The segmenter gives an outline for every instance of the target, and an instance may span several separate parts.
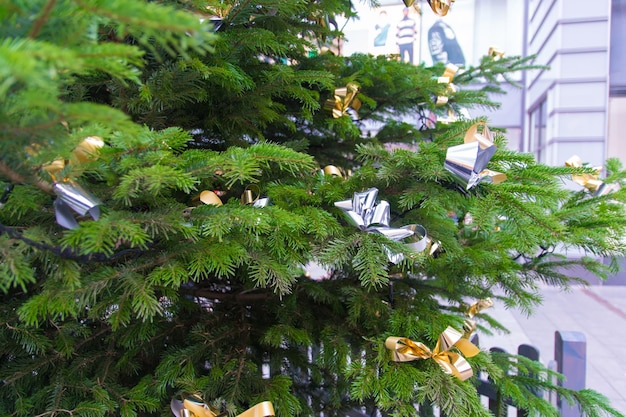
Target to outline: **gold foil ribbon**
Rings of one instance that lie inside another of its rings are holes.
[[[247,205],[249,204],[258,207],[265,207],[269,202],[269,198],[259,198],[259,188],[255,185],[249,185],[244,190],[240,198],[241,204]],[[206,205],[223,206],[223,202],[215,191],[205,190],[200,193],[199,200]],[[190,212],[193,207],[185,209]]]
[[[224,204],[222,202],[221,200],[215,192],[209,190],[205,190],[200,193],[200,201],[205,204],[210,205],[220,206]]]
[[[505,52],[503,50],[496,48],[492,46],[493,47],[490,47],[488,51],[488,56],[492,58],[493,58],[494,61],[496,61],[504,57]]]
[[[173,399],[170,404],[173,414],[177,417],[216,417],[221,415],[218,410],[204,402],[200,396],[191,396],[180,401]],[[275,416],[273,405],[270,401],[266,401],[260,403],[236,416],[239,417],[268,417]]]
[[[100,137],[94,136],[88,136],[75,147],[72,152],[72,157],[70,161],[76,164],[85,163],[97,159],[100,148],[104,147],[104,142]],[[43,168],[51,177],[55,183],[58,179],[57,177],[60,172],[64,170],[68,161],[59,158],[43,166]],[[31,146],[27,150],[28,153],[33,154],[37,152]]]
[[[403,0],[404,3],[406,7],[411,7],[415,2],[415,0]]]
[[[440,249],[441,243],[440,241],[436,241],[431,238],[432,237],[427,237],[426,250],[428,250],[428,255],[432,256]]]
[[[584,187],[595,196],[602,196],[621,189],[621,185],[617,183],[608,184],[603,181],[598,179],[601,171],[602,171],[602,167],[594,167],[595,173],[591,174],[572,175],[572,180],[578,184]],[[565,166],[579,168],[585,166],[579,156],[575,155],[568,159],[565,163]]]
[[[447,15],[452,4],[455,0],[427,0],[433,12],[440,16],[444,16]]]
[[[324,175],[328,175],[338,177],[343,177],[343,174],[341,170],[337,167],[333,165],[328,165],[324,167],[322,171]]]
[[[99,151],[104,145],[103,141],[100,137],[94,136],[89,136],[82,141],[81,141],[73,151],[73,155],[79,163],[85,163],[94,160],[98,157]]]
[[[250,185],[248,186],[247,186],[242,194],[240,199],[242,204],[254,204],[259,198],[260,191],[257,185]]]
[[[265,197],[263,198],[259,198],[260,194],[260,191],[259,187],[253,184],[246,187],[246,188],[242,194],[240,199],[242,204],[247,205],[252,205],[255,207],[266,207],[269,203],[269,198]]]
[[[334,99],[326,100],[324,107],[327,110],[331,112],[334,118],[339,118],[347,114],[348,109],[351,108],[357,113],[361,106],[361,101],[356,97],[360,90],[360,87],[357,83],[351,82],[346,85],[346,87],[336,88],[334,94]]]
[[[493,306],[493,302],[490,298],[486,298],[478,301],[470,306],[465,313],[468,317],[465,321],[463,326],[464,332],[464,337],[468,339],[475,330],[476,328],[476,321],[472,320],[474,316],[478,314],[483,310],[489,308]]]
[[[435,105],[439,107],[444,105],[448,103],[449,97],[454,94],[459,90],[457,88],[452,82],[454,78],[459,69],[458,66],[448,62],[444,71],[443,75],[437,78],[438,83],[443,84],[448,84],[446,91],[446,95],[437,96],[435,100]]]
[[[387,337],[385,344],[387,349],[391,351],[393,361],[400,362],[406,362],[421,359],[433,359],[442,368],[445,373],[452,375],[463,381],[471,377],[473,374],[472,368],[463,356],[472,357],[479,353],[481,350],[468,340],[462,337],[461,333],[449,326],[438,338],[437,344],[432,351],[424,344],[420,342],[415,342],[407,338],[397,337]],[[461,354],[451,351],[452,348],[456,348]]]
[[[598,190],[604,182],[598,179],[601,171],[603,167],[594,167],[595,173],[591,174],[571,175],[573,181],[589,190],[589,191],[594,192]],[[580,168],[585,167],[580,157],[576,155],[574,155],[565,162],[565,166],[576,168]]]
[[[321,169],[321,173],[324,175],[327,175],[335,177],[346,178],[351,176],[353,171],[349,170],[345,170],[342,168],[337,167],[333,165],[328,165]]]

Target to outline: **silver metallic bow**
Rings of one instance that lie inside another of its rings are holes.
[[[383,235],[394,241],[399,241],[410,236],[420,235],[420,241],[409,244],[409,247],[414,250],[422,250],[426,247],[420,243],[426,239],[426,231],[422,226],[412,225],[404,226],[400,228],[395,228],[389,227],[390,217],[390,206],[388,202],[383,200],[376,204],[378,189],[374,188],[361,192],[355,192],[352,200],[346,200],[335,202],[335,206],[343,210],[344,213],[351,224],[368,233],[378,233]],[[405,257],[401,254],[393,253],[386,248],[386,251],[390,262],[397,264]]]
[[[496,147],[493,143],[493,137],[487,126],[482,123],[476,123],[469,128],[465,136],[463,144],[448,148],[444,165],[445,169],[449,171],[460,181],[465,185],[467,190],[475,186],[481,182],[490,182],[495,184],[506,180],[506,175],[498,172],[485,169],[488,163],[491,159],[496,151]],[[478,126],[483,125],[482,133],[478,133]]]
[[[57,223],[63,227],[69,229],[76,229],[79,225],[71,211],[73,210],[80,215],[84,215],[88,212],[94,220],[98,220],[100,213],[99,205],[102,204],[100,200],[73,180],[65,179],[64,181],[55,183],[53,188],[58,197],[54,202],[55,215]]]

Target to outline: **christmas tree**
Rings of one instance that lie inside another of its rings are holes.
[[[336,16],[355,17],[349,0],[162,0],[6,0],[0,9],[0,180],[2,188],[0,215],[0,414],[12,416],[150,416],[236,414],[251,408],[265,415],[343,415],[354,410],[402,416],[430,414],[434,406],[449,416],[492,416],[479,400],[474,375],[484,371],[517,406],[543,416],[559,415],[549,403],[531,393],[539,389],[556,391],[590,416],[618,415],[600,394],[587,390],[576,392],[551,384],[550,371],[522,358],[476,350],[469,341],[475,325],[497,331],[501,326],[481,309],[497,296],[510,307],[530,311],[540,300],[537,285],[547,283],[565,288],[580,280],[568,271],[577,266],[603,277],[615,268],[602,260],[624,256],[624,193],[617,185],[626,176],[617,161],[607,161],[606,177],[599,181],[597,169],[577,162],[573,167],[549,167],[536,163],[532,156],[506,149],[506,133],[488,127],[488,120],[462,118],[463,108],[498,106],[489,97],[514,72],[533,67],[531,58],[487,55],[479,66],[462,69],[408,65],[394,57],[340,56]],[[401,120],[417,114],[438,115],[416,126]],[[572,191],[562,185],[571,176],[585,186]],[[324,279],[310,279],[315,264],[325,271]],[[569,260],[562,249],[579,250],[584,256]],[[486,88],[463,88],[476,80],[487,81]]]

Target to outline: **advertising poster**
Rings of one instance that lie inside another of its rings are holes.
[[[371,8],[363,2],[352,2],[359,14],[359,19],[342,23],[345,39],[342,48],[342,55],[350,55],[354,53],[369,53],[375,55],[398,55],[400,59],[415,64],[424,63],[429,66],[438,62],[453,63],[459,66],[465,66],[479,63],[481,57],[487,53],[490,46],[505,50],[510,54],[521,54],[523,32],[522,27],[523,6],[522,2],[510,0],[456,0],[447,15],[443,17],[436,15],[431,9],[426,0],[416,0],[413,6],[407,8],[402,0],[379,0],[379,7]]]

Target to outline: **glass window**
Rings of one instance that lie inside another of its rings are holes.
[[[545,150],[547,143],[546,131],[547,121],[547,108],[546,101],[544,98],[530,113],[530,124],[529,151],[535,154],[537,161],[544,162],[545,156]]]

